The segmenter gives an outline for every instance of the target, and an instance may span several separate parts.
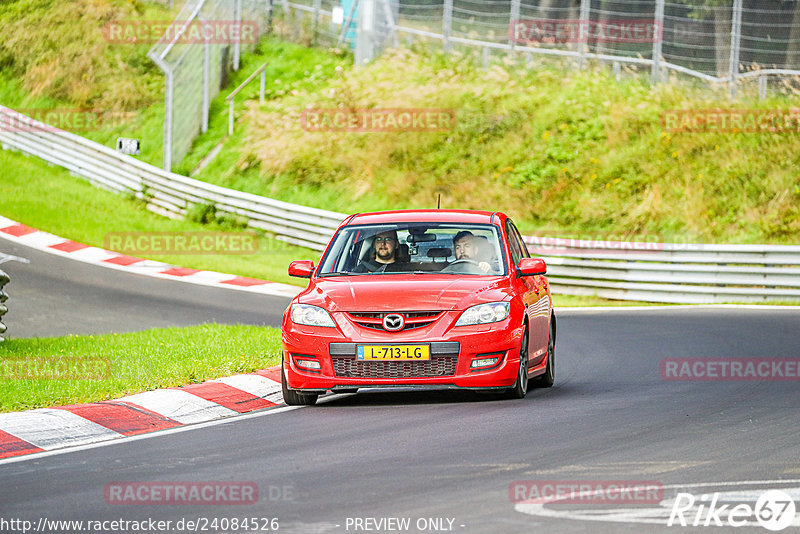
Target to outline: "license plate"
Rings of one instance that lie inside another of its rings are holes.
[[[375,360],[384,361],[415,361],[430,360],[430,345],[357,345],[357,360],[373,361]]]

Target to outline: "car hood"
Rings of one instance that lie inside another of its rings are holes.
[[[417,275],[411,279],[405,278],[401,279],[385,276],[343,277],[316,279],[309,288],[298,296],[298,302],[323,307],[330,311],[398,311],[461,310],[479,303],[509,300],[512,293],[507,278],[478,276],[453,276]]]

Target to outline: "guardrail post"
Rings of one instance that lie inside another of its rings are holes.
[[[758,76],[759,88],[759,99],[762,100],[767,97],[767,80],[768,82],[767,76],[762,74]]]
[[[590,18],[590,6],[591,0],[581,0],[580,10],[579,33],[578,43],[580,47],[579,52],[579,69],[584,69],[586,62],[586,56],[588,49],[588,37],[584,42],[584,37],[588,36],[588,31],[585,36],[582,30],[584,24],[588,25]]]
[[[8,310],[4,303],[8,300],[8,295],[3,291],[3,287],[10,281],[10,278],[4,271],[0,270],[0,343],[5,339],[2,336],[5,332],[7,328],[2,322],[2,317],[6,314]]]
[[[452,26],[453,0],[444,0],[443,16],[442,21],[442,37],[443,51],[446,53],[450,51],[450,40],[449,42]]]
[[[260,78],[260,95],[259,102],[260,100],[260,105],[263,105],[265,101],[265,92],[266,74],[265,70],[262,70]]]
[[[738,83],[739,59],[741,35],[742,0],[734,0],[732,10],[731,42],[730,49],[730,65],[729,69],[730,85],[730,95],[732,99],[737,99]]]
[[[656,0],[656,5],[655,9],[654,22],[656,34],[654,37],[652,57],[652,72],[651,72],[653,83],[658,84],[661,80],[661,62],[664,21],[664,10],[665,0]]]

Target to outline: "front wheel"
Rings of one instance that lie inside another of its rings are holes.
[[[525,325],[525,331],[521,345],[520,354],[520,358],[518,376],[514,385],[506,391],[506,398],[513,399],[521,399],[525,397],[528,387],[528,340],[527,325]]]
[[[533,379],[531,383],[533,387],[540,388],[547,388],[552,387],[554,383],[555,365],[555,329],[551,321],[550,334],[548,344],[547,360],[545,373]]]
[[[318,397],[318,394],[306,394],[297,392],[289,389],[287,384],[285,372],[282,365],[281,371],[282,379],[282,393],[285,404],[291,406],[305,406],[314,405]]]

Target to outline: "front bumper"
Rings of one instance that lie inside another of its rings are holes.
[[[512,318],[487,325],[441,328],[433,327],[399,333],[392,333],[377,331],[368,332],[335,318],[337,328],[310,327],[285,321],[283,331],[283,368],[289,389],[312,393],[343,389],[386,387],[494,389],[511,387],[515,383],[518,372],[522,327],[511,328]],[[356,347],[360,344],[430,344],[430,361],[359,361],[356,357]],[[490,367],[476,369],[470,366],[475,359],[498,357],[498,362]],[[318,361],[319,370],[312,370],[297,364],[304,361]],[[445,319],[439,324],[452,325],[458,314],[451,321]]]

